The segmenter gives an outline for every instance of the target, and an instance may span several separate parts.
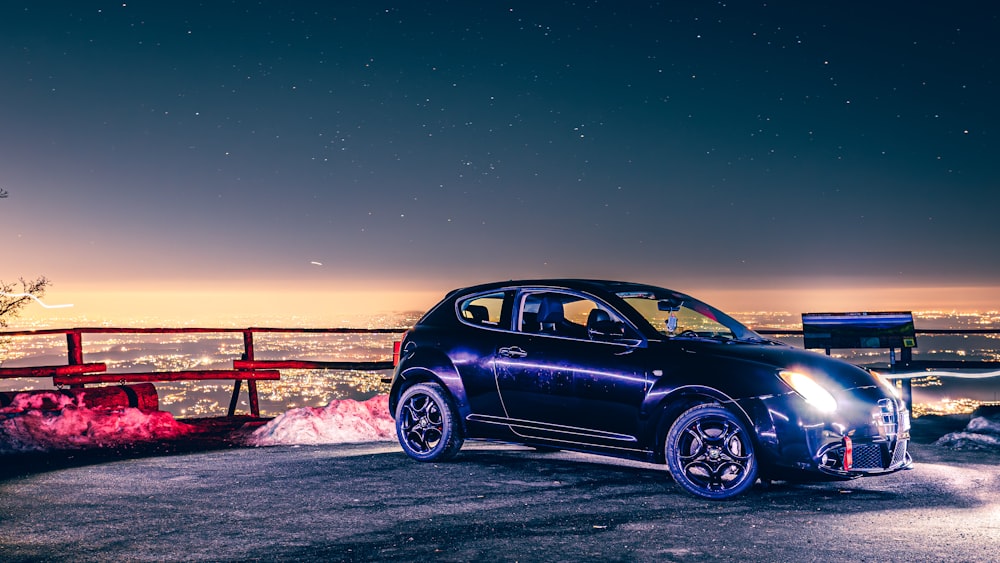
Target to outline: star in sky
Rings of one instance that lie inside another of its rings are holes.
[[[5,79],[0,181],[17,195],[0,204],[7,276],[43,274],[60,281],[97,283],[247,281],[246,264],[261,285],[284,279],[319,284],[346,278],[450,286],[500,278],[567,275],[634,279],[682,288],[830,283],[997,285],[1000,269],[996,256],[997,114],[997,8],[975,3],[913,4],[511,2],[371,3],[265,2],[151,3],[7,2],[0,9],[0,67]]]

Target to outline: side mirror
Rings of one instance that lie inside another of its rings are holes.
[[[625,326],[622,322],[611,320],[601,320],[593,323],[588,328],[588,336],[593,340],[612,340],[625,337]]]

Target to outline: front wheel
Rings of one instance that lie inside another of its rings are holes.
[[[396,411],[395,421],[398,439],[405,453],[414,459],[425,462],[446,460],[452,458],[460,449],[464,440],[457,425],[456,416],[440,385],[433,383],[421,383],[406,389],[400,398]]]
[[[719,405],[702,404],[685,411],[672,425],[666,437],[665,448],[666,459],[675,482],[688,492],[699,497],[716,500],[729,499],[744,492],[755,483],[757,475],[757,463],[750,433],[739,419],[729,411]]]

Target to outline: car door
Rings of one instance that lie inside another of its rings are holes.
[[[594,340],[588,336],[585,318],[592,309],[610,310],[589,296],[565,292],[546,290],[526,292],[519,297],[518,318],[514,332],[503,335],[495,357],[496,382],[504,409],[513,430],[522,436],[618,447],[626,447],[635,443],[639,425],[639,411],[649,384],[641,360],[641,349],[634,343]],[[557,311],[553,313],[552,308],[562,308],[562,315]]]
[[[450,351],[450,355],[461,378],[466,397],[474,420],[483,417],[503,417],[503,411],[495,382],[494,361],[498,342],[504,339],[503,335],[510,331],[510,317],[514,291],[494,291],[464,298],[456,303],[456,312],[460,325],[461,337],[456,339],[457,345]]]

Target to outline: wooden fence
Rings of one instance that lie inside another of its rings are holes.
[[[317,328],[116,328],[99,327],[95,328],[49,329],[0,332],[0,337],[26,337],[64,334],[66,338],[67,364],[5,368],[0,366],[0,379],[27,377],[51,377],[54,385],[76,388],[90,384],[109,383],[121,384],[143,382],[234,380],[234,385],[227,416],[234,416],[242,384],[246,380],[251,416],[260,417],[257,380],[279,380],[281,369],[316,369],[383,370],[393,368],[398,355],[398,346],[393,348],[393,361],[322,361],[300,360],[257,360],[254,354],[254,335],[264,333],[303,334],[402,334],[406,329]],[[189,334],[193,333],[242,334],[243,352],[240,360],[234,360],[232,369],[163,371],[124,373],[108,373],[106,363],[84,363],[83,334]]]

